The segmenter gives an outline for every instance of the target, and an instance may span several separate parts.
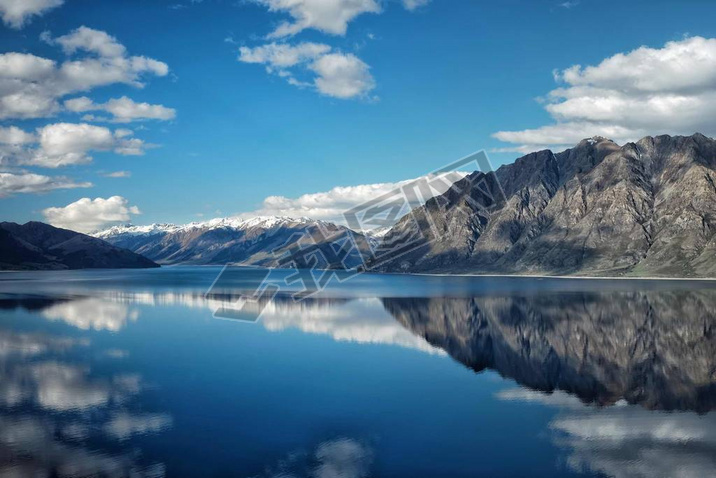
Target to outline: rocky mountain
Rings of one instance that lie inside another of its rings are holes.
[[[713,333],[716,328],[716,291],[707,289],[694,291],[626,290],[622,292],[543,292],[532,294],[510,294],[457,298],[383,298],[384,307],[407,329],[447,352],[456,360],[478,372],[490,368],[531,388],[548,392],[562,390],[576,395],[585,402],[610,405],[622,400],[652,409],[709,411],[716,409],[716,341]]]
[[[0,225],[0,270],[70,269],[99,268],[143,268],[160,267],[156,263],[140,255],[119,247],[114,246],[102,240],[72,231],[58,228],[39,222],[29,222],[23,225],[3,221]]]
[[[354,248],[348,247],[358,234],[348,228],[328,222],[309,219],[270,216],[249,219],[223,218],[183,225],[155,224],[148,226],[116,226],[93,235],[117,246],[126,248],[163,264],[235,264],[278,267],[286,264],[281,261],[290,251],[300,247],[307,251],[318,249],[321,253],[314,255],[306,254],[304,267],[311,267],[312,256],[318,260],[318,267],[335,268],[354,267],[362,263],[360,255]],[[340,254],[340,247],[345,244],[350,253],[344,259]],[[367,241],[356,241],[362,245]],[[367,244],[373,243],[371,238]]]
[[[456,187],[433,199],[403,218],[384,236],[382,248],[386,249],[432,224],[434,235],[426,234],[423,242],[409,252],[379,265],[379,270],[414,272],[547,274],[557,275],[716,277],[716,141],[700,134],[689,136],[667,136],[647,137],[620,147],[610,140],[599,137],[584,140],[573,148],[557,153],[547,150],[531,153],[486,175],[478,171],[455,183]]]

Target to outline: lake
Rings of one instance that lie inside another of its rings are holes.
[[[0,476],[196,476],[357,478],[368,477],[548,477],[597,476],[620,477],[716,477],[716,339],[716,282],[378,275],[365,274],[332,283],[319,292],[297,302],[291,290],[283,290],[270,300],[255,303],[261,316],[221,314],[238,297],[256,289],[266,272],[237,268],[222,279],[221,288],[206,296],[222,269],[214,267],[166,267],[161,269],[0,273]]]

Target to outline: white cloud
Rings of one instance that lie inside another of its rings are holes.
[[[122,170],[123,171],[117,171],[106,173],[103,174],[104,177],[113,178],[127,178],[131,177],[131,172]]]
[[[32,164],[52,167],[56,167],[71,164],[79,164],[91,162],[91,158],[88,154],[89,151],[108,151],[114,144],[114,137],[111,131],[107,128],[86,124],[57,123],[46,126],[38,130],[40,148],[37,154],[32,160]]]
[[[375,87],[375,82],[370,72],[369,66],[353,54],[333,51],[329,45],[303,42],[295,45],[271,43],[256,47],[241,47],[239,60],[243,62],[264,64],[269,73],[274,73],[283,78],[290,84],[299,87],[310,87],[325,95],[341,99],[363,97]],[[282,22],[267,38],[272,39],[290,37],[306,29],[315,29],[325,33],[336,35],[345,35],[349,23],[363,13],[382,13],[381,1],[377,0],[255,0],[268,7],[269,11],[286,13],[293,18],[292,22]],[[427,4],[431,0],[400,0],[406,10],[412,11]],[[297,66],[316,74],[308,80],[298,79],[290,68]],[[224,40],[233,43],[230,37]]]
[[[297,198],[289,198],[282,196],[270,196],[265,199],[260,208],[252,212],[240,214],[240,216],[246,218],[277,215],[295,217],[305,217],[345,224],[344,212],[420,179],[437,179],[432,174],[420,178],[394,182],[368,184],[353,186],[337,187],[325,192],[305,194]],[[436,188],[431,192],[433,197],[446,191],[452,183],[465,176],[466,172],[453,172],[440,176],[441,181],[430,181]],[[423,202],[430,197],[422,198]],[[408,212],[407,208],[403,214]]]
[[[332,53],[319,57],[308,67],[319,75],[314,81],[318,90],[323,94],[338,98],[351,98],[365,95],[375,87],[375,82],[369,71],[368,65],[352,54]]]
[[[65,108],[70,111],[78,113],[83,112],[91,111],[96,109],[97,106],[90,98],[82,96],[84,97],[80,97],[67,100],[64,103]]]
[[[557,144],[573,144],[584,138],[599,135],[611,138],[618,142],[632,141],[648,134],[691,134],[698,131],[710,135],[716,134],[716,119],[713,115],[716,105],[716,39],[692,37],[677,41],[668,42],[661,48],[642,47],[627,53],[620,53],[606,59],[596,66],[575,65],[564,70],[555,72],[554,76],[563,86],[550,92],[545,100],[545,108],[556,122],[550,125],[519,131],[501,131],[494,134],[495,138],[512,143],[549,146]]]
[[[48,77],[54,72],[56,65],[54,61],[36,56],[31,54],[10,52],[0,55],[0,78],[7,79],[23,80],[38,81]]]
[[[3,127],[0,126],[0,144],[19,145],[31,143],[37,141],[34,135],[23,130],[15,126]]]
[[[54,123],[38,129],[38,147],[30,151],[30,155],[21,160],[21,164],[53,168],[70,165],[91,163],[92,159],[90,152],[95,151],[113,151],[118,154],[127,155],[142,155],[144,144],[141,140],[126,137],[126,130],[120,129],[113,133],[109,128],[83,123],[78,124],[70,123]]]
[[[364,13],[379,13],[381,9],[380,4],[375,0],[258,0],[258,2],[268,7],[271,12],[286,12],[293,18],[293,22],[283,22],[270,34],[268,38],[277,38],[295,35],[305,29],[311,28],[327,33],[337,35],[344,35],[347,30],[348,23],[358,16]]]
[[[36,174],[24,172],[16,173],[0,172],[0,197],[6,197],[18,193],[42,193],[57,189],[67,189],[92,187],[92,184],[88,182],[77,182],[65,177],[52,177]]]
[[[126,123],[141,120],[173,120],[176,116],[176,110],[160,105],[154,105],[147,103],[138,103],[125,96],[110,100],[105,103],[99,104],[94,103],[90,98],[86,97],[73,98],[64,102],[65,109],[74,112],[103,111],[109,113],[113,116],[108,120],[115,123]],[[98,120],[104,119],[92,116],[87,119]]]
[[[301,43],[294,45],[282,43],[271,43],[254,48],[241,47],[239,61],[247,63],[264,64],[268,72],[276,74],[294,86],[314,88],[324,95],[342,99],[365,97],[375,86],[375,81],[370,73],[368,65],[354,55],[349,53],[333,52],[329,45],[313,43]],[[311,81],[298,80],[296,75],[300,73],[307,73],[313,76]]]
[[[41,36],[47,43],[60,45],[66,53],[74,57],[61,63],[29,54],[13,52],[0,54],[0,119],[48,117],[60,111],[58,99],[73,93],[90,90],[97,87],[118,83],[126,84],[140,88],[144,86],[143,78],[150,75],[167,76],[169,67],[163,62],[142,56],[128,56],[125,47],[118,43],[116,39],[104,32],[84,27],[80,27],[67,35],[52,40],[48,33]]]
[[[129,206],[128,200],[120,196],[114,196],[106,199],[102,198],[83,198],[64,207],[53,207],[45,209],[42,212],[47,222],[54,226],[86,233],[98,230],[107,226],[129,221],[132,215],[141,214],[137,206]]]
[[[54,8],[61,6],[65,0],[0,0],[0,12],[4,23],[12,28],[19,29],[23,27],[29,20],[32,16],[41,15]]]
[[[245,47],[240,47],[239,51],[240,53],[239,60],[246,63],[252,63],[265,64],[268,68],[275,69],[282,69],[295,66],[301,63],[313,60],[321,55],[327,54],[331,49],[330,45],[307,42],[291,45],[284,43],[271,43],[253,48]]]
[[[126,53],[126,48],[118,42],[116,38],[102,31],[96,30],[82,26],[66,35],[60,36],[53,41],[61,46],[66,54],[70,55],[80,51],[85,51],[97,54],[102,57],[123,57]]]

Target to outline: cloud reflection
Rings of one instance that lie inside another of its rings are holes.
[[[136,321],[139,316],[139,311],[131,308],[126,304],[95,298],[83,298],[79,299],[59,302],[44,309],[41,315],[50,320],[61,320],[73,326],[83,330],[106,330],[116,332],[122,329],[128,321]]]
[[[661,412],[649,411],[637,406],[627,405],[606,408],[581,404],[570,396],[559,392],[552,394],[528,390],[509,389],[496,394],[501,399],[534,402],[558,408],[561,412],[550,422],[551,440],[558,446],[568,452],[567,466],[577,472],[589,471],[616,478],[649,478],[668,477],[699,478],[711,475],[716,467],[716,413],[701,415],[691,412]]]
[[[39,332],[18,332],[0,328],[0,476],[55,476],[160,477],[165,475],[164,464],[144,461],[136,447],[118,447],[110,443],[121,443],[137,435],[161,432],[172,425],[171,417],[164,413],[148,413],[136,410],[137,402],[132,399],[143,391],[141,376],[133,373],[100,371],[93,366],[92,359],[98,355],[82,353],[83,363],[79,365],[69,361],[75,352],[89,345],[88,339],[61,337]]]
[[[380,300],[376,298],[364,299],[317,299],[295,302],[289,298],[275,299],[267,305],[261,317],[261,325],[272,332],[294,328],[306,333],[326,335],[337,341],[392,345],[418,350],[432,354],[445,354],[442,350],[429,344],[425,339],[412,333],[392,318],[385,310]],[[41,311],[42,315],[51,320],[62,320],[69,324],[84,330],[107,330],[118,332],[130,321],[138,320],[139,312],[133,305],[164,306],[180,306],[214,311],[233,299],[219,297],[207,298],[197,292],[106,292],[99,298],[89,298],[71,299],[53,304]]]
[[[310,454],[300,451],[293,452],[273,466],[268,467],[264,473],[253,478],[366,478],[371,476],[371,471],[374,460],[374,453],[372,447],[353,438],[342,437],[321,442]]]

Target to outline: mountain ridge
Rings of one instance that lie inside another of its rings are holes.
[[[367,241],[355,241],[355,237],[361,234],[346,227],[330,222],[303,217],[295,218],[284,216],[258,216],[247,219],[232,217],[180,225],[170,224],[154,224],[147,226],[117,226],[92,234],[115,245],[127,248],[163,264],[235,264],[272,267],[281,266],[282,257],[293,245],[316,246],[326,253],[319,260],[318,267],[329,268],[341,268],[345,266],[336,260],[331,261],[335,247],[330,251],[332,241],[341,242],[352,239],[354,243],[365,244]],[[360,254],[354,250],[345,260],[349,268],[359,266],[362,262]],[[377,239],[369,238],[368,245],[374,244]]]
[[[415,230],[417,224],[429,217],[438,217],[438,237],[407,254],[381,265],[380,270],[394,272],[475,273],[565,275],[716,277],[716,186],[716,141],[698,133],[691,136],[656,136],[619,146],[611,140],[597,137],[581,141],[573,148],[557,153],[546,150],[528,154],[487,174],[476,172],[467,178],[474,183],[482,182],[495,198],[500,196],[499,185],[505,196],[498,205],[485,203],[484,190],[474,187],[455,195],[454,191],[430,201],[399,221],[384,238],[384,247]]]

